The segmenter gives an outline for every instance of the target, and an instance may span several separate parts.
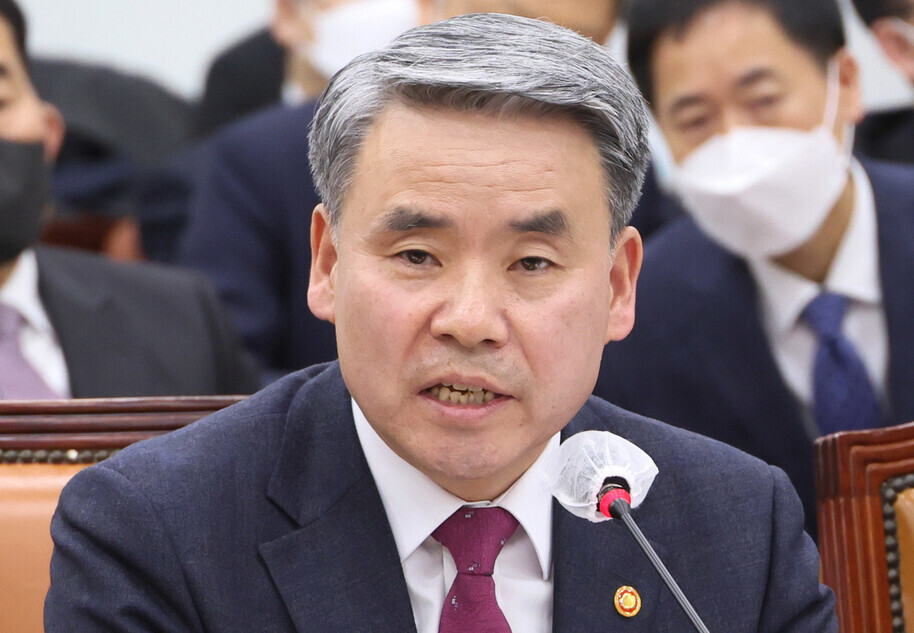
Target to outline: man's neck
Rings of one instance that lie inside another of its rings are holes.
[[[811,239],[795,250],[772,259],[777,264],[807,279],[820,284],[824,282],[850,223],[855,207],[856,196],[853,178],[850,177],[844,190],[823,224]]]
[[[293,82],[305,95],[307,100],[315,99],[322,93],[327,84],[327,78],[322,75],[315,69],[304,59],[299,55],[289,53],[286,57],[285,77],[287,81]]]

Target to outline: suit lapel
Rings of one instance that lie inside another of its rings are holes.
[[[83,266],[75,270],[65,254],[52,249],[36,248],[39,273],[39,292],[42,303],[54,328],[66,361],[72,396],[76,398],[107,396],[132,395],[148,392],[151,386],[157,386],[165,392],[172,383],[152,353],[138,357],[138,352],[146,342],[136,338],[140,328],[131,328],[128,315],[121,313],[111,292],[101,280],[80,278],[93,273]]]
[[[414,619],[397,550],[378,491],[361,450],[352,417],[350,401],[337,365],[303,386],[290,407],[281,452],[268,489],[268,496],[299,525],[297,530],[260,546],[260,552],[294,623],[301,633],[313,631],[331,632],[415,632]]]
[[[645,632],[657,630],[658,614],[664,611],[662,604],[666,601],[665,590],[656,572],[620,522],[610,521],[595,524],[574,516],[555,503],[553,512],[554,594],[553,632],[558,633],[576,633],[580,631],[612,631]],[[642,605],[640,612],[633,617],[624,617],[614,608],[614,597],[617,590],[624,586],[633,587],[641,597]],[[656,550],[659,545],[652,543]]]
[[[910,179],[910,169],[898,168],[899,174],[886,173],[891,167],[867,162],[866,168],[872,182],[877,213],[880,274],[882,279],[883,301],[887,324],[889,345],[888,394],[892,409],[890,423],[899,423],[914,420],[914,332],[910,324],[914,314],[914,294],[911,290],[911,280],[914,276],[914,251],[909,240],[914,233],[914,206],[911,202],[914,191],[909,184],[902,185],[903,179]]]
[[[656,631],[669,615],[665,605],[669,596],[658,575],[621,522],[615,520],[595,523],[576,517],[554,502],[553,511],[554,606],[553,613],[553,633],[576,633],[580,631],[600,631],[641,632]],[[642,599],[641,611],[633,617],[623,617],[614,606],[615,591],[624,586],[633,587]],[[562,440],[575,433],[590,429],[605,430],[606,422],[598,419],[585,406],[562,432]],[[652,539],[651,544],[663,559],[663,546]],[[637,508],[632,514],[637,522],[640,518]]]

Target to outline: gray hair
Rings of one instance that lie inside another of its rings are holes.
[[[628,222],[639,197],[649,154],[647,139],[648,117],[646,104],[626,70],[601,46],[569,30],[544,21],[499,14],[469,14],[407,31],[383,49],[359,56],[332,78],[317,107],[309,137],[309,158],[317,191],[326,206],[334,235],[338,226],[342,204],[355,173],[356,163],[368,131],[378,114],[394,101],[412,106],[501,114],[543,115],[560,114],[571,117],[591,134],[601,158],[613,239]]]

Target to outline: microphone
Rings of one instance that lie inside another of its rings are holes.
[[[561,446],[559,451],[546,463],[542,473],[555,497],[564,508],[577,516],[596,522],[613,519],[620,520],[635,540],[689,619],[698,633],[710,633],[670,573],[631,516],[631,509],[642,503],[658,471],[652,459],[641,449],[627,440],[608,432],[586,431],[571,436]]]
[[[625,526],[657,572],[689,619],[695,629],[701,633],[709,633],[707,628],[677,583],[631,516],[631,497],[626,489],[626,485],[610,481],[609,477],[601,490],[597,503],[600,512],[606,516],[622,521]]]

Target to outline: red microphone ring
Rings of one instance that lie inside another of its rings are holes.
[[[610,511],[610,506],[615,499],[622,498],[631,506],[631,497],[629,493],[622,488],[615,488],[606,492],[600,500],[599,507],[601,513],[608,518],[612,518]]]

